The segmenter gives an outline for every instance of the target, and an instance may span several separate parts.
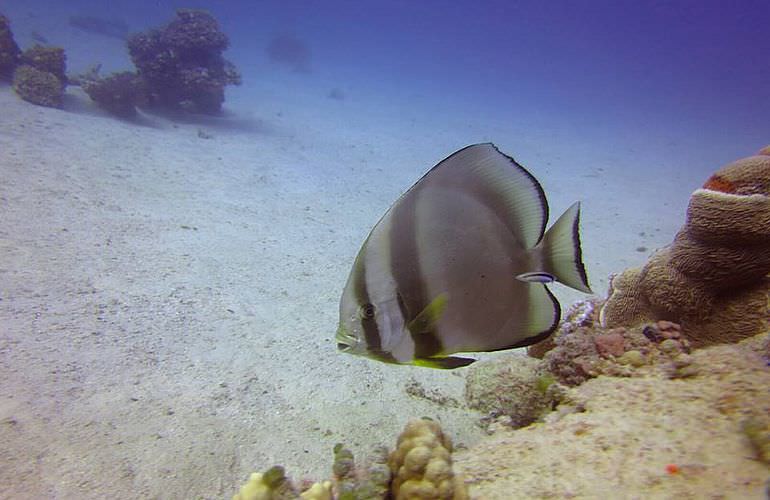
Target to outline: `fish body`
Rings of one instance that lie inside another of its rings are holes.
[[[339,350],[391,363],[450,368],[469,365],[474,359],[448,356],[453,353],[494,351],[530,345],[544,339],[556,328],[560,319],[560,305],[545,284],[556,281],[585,292],[590,291],[582,259],[578,228],[580,207],[578,202],[569,208],[546,233],[549,206],[539,182],[525,169],[490,143],[472,145],[459,150],[435,166],[398,199],[373,228],[356,257],[340,301],[340,321],[336,337]]]

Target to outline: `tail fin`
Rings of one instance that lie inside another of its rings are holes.
[[[582,252],[580,243],[579,230],[580,202],[576,202],[560,216],[558,220],[546,231],[539,245],[542,251],[544,270],[552,275],[561,283],[575,289],[592,294],[582,259]]]

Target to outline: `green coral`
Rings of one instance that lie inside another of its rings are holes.
[[[547,393],[548,389],[552,384],[556,382],[556,378],[550,373],[545,373],[536,379],[535,383],[535,387],[537,391],[544,395]]]

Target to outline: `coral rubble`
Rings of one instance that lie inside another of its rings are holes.
[[[128,40],[129,53],[145,86],[149,105],[174,109],[183,109],[210,114],[219,113],[224,100],[224,90],[226,85],[240,85],[240,76],[234,65],[221,56],[229,43],[227,36],[220,31],[217,21],[209,13],[198,10],[179,9],[176,18],[164,27],[133,35]]]
[[[8,18],[0,13],[0,79],[11,79],[14,71],[19,62],[21,52],[13,37]]]
[[[554,379],[545,370],[545,365],[539,360],[517,354],[499,355],[493,359],[477,362],[470,366],[466,378],[465,397],[469,407],[485,413],[489,418],[496,419],[506,417],[508,425],[515,427],[523,427],[535,421],[551,408],[552,400],[547,388]]]
[[[684,226],[676,236],[672,244],[652,256],[643,269],[630,269],[612,279],[609,297],[601,312],[602,323],[606,326],[634,326],[646,321],[669,320],[680,324],[684,335],[695,347],[740,340],[762,331],[768,326],[768,297],[770,287],[770,154],[764,153],[739,160],[722,168],[709,178],[701,189],[696,190],[691,197]]]

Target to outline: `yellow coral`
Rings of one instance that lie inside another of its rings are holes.
[[[232,497],[232,500],[294,500],[298,496],[291,483],[286,477],[283,467],[276,466],[269,469],[264,473],[252,473],[247,483],[240,488],[239,492]],[[316,500],[327,500],[323,497],[309,497]]]
[[[333,500],[332,489],[332,483],[328,480],[323,482],[315,483],[307,490],[301,493],[300,497],[304,500]]]
[[[393,477],[391,490],[396,500],[418,499],[423,500],[464,500],[468,498],[467,488],[461,479],[453,474],[451,457],[452,445],[451,440],[443,432],[436,422],[426,419],[410,421],[398,439],[396,450],[390,454],[389,463]]]
[[[269,486],[263,482],[263,473],[251,473],[248,482],[241,487],[238,493],[233,496],[233,500],[270,500],[271,494]]]

